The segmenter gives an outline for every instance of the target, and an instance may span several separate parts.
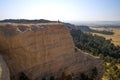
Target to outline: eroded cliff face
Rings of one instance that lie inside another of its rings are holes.
[[[12,80],[19,80],[21,73],[23,73],[31,80],[38,80],[43,78],[41,77],[45,77],[54,76],[59,78],[63,72],[67,75],[79,74],[81,72],[86,72],[88,75],[89,73],[89,72],[93,67],[97,67],[98,69],[98,75],[99,75],[97,79],[98,80],[101,78],[103,70],[102,62],[103,61],[98,58],[96,58],[87,54],[78,52],[75,52],[75,47],[71,36],[68,30],[63,24],[59,23],[43,23],[39,24],[0,24],[0,52],[8,66],[10,71],[10,76]]]
[[[5,61],[4,60],[0,54],[0,80],[10,80],[10,76],[8,66],[7,66]]]

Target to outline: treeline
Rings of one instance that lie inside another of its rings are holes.
[[[111,44],[112,39],[107,40],[103,37],[102,37],[88,33],[84,33],[80,30],[71,30],[71,34],[73,37],[76,47],[81,48],[79,49],[84,50],[91,53],[95,55],[99,55],[102,54],[104,56],[108,56],[113,58],[118,59],[120,58],[120,46],[115,46],[112,42]]]
[[[120,28],[120,25],[103,25],[101,26],[96,26],[99,28]]]
[[[44,23],[53,22],[55,21],[44,20],[46,19],[34,20],[22,19],[4,19],[6,20],[1,20],[0,22],[5,23]]]
[[[104,31],[92,30],[92,32],[97,33],[108,35],[113,35],[115,33],[111,31],[102,30]]]
[[[77,26],[78,28],[79,29],[84,32],[90,32],[103,34],[108,35],[113,35],[114,33],[115,32],[104,30],[102,31],[90,29],[89,26],[88,26],[80,25],[82,26]]]

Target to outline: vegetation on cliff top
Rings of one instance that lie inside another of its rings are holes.
[[[120,46],[115,46],[112,42],[111,44],[111,39],[106,40],[104,37],[96,36],[98,35],[93,35],[89,33],[84,33],[80,30],[76,30],[72,29],[71,32],[71,36],[72,34],[76,47],[77,47],[82,50],[86,51],[93,55],[101,57],[104,61],[105,68],[105,72],[103,78],[106,80],[106,79],[109,80],[119,80],[120,78],[120,69],[118,65],[119,63],[120,65]]]
[[[44,20],[46,19],[34,20],[22,19],[4,19],[6,20],[1,20],[0,22],[3,23],[43,23],[54,22],[56,21]]]

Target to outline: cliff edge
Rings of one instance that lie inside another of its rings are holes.
[[[32,24],[28,24],[8,23],[0,23],[0,55],[2,55],[10,71],[10,76],[11,80],[20,80],[21,76],[22,75],[26,76],[29,80],[40,80],[44,78],[50,78],[50,76],[52,76],[56,77],[54,78],[59,80],[61,77],[63,73],[67,76],[67,75],[71,75],[74,80],[80,73],[92,74],[91,73],[91,68],[92,70],[95,66],[96,67],[98,71],[98,74],[96,80],[100,80],[103,73],[103,64],[102,66],[103,61],[100,59],[92,56],[86,53],[83,53],[79,51],[75,51],[75,47],[71,36],[68,29],[62,24],[60,23],[48,23]]]

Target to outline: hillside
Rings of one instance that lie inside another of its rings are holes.
[[[80,49],[89,53],[92,55],[96,56],[101,57],[104,61],[105,72],[102,80],[119,80],[120,78],[120,67],[119,69],[120,65],[119,67],[120,63],[120,46],[115,46],[111,41],[113,40],[109,39],[106,39],[103,37],[86,33],[84,33],[80,30],[71,30],[71,34],[73,37],[74,42],[77,48],[78,47]]]
[[[80,30],[84,32],[93,33],[98,33],[106,35],[113,35],[115,33],[109,30],[99,30],[93,29],[88,26],[82,25],[75,25],[68,23],[64,23],[66,27],[67,26],[71,31],[72,29],[76,30]]]

